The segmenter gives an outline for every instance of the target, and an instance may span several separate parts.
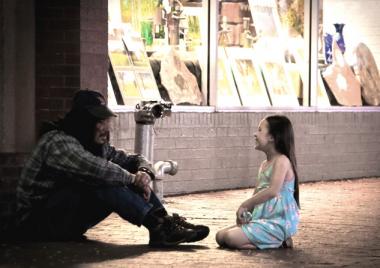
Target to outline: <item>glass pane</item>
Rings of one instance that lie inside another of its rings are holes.
[[[116,102],[120,105],[134,105],[143,100],[158,100],[162,99],[178,105],[203,105],[207,103],[207,79],[201,79],[207,73],[207,1],[194,1],[164,0],[109,0],[109,26],[108,45],[111,67],[109,73],[111,86],[115,93]]]
[[[330,98],[331,105],[340,106],[376,106],[380,105],[380,79],[377,65],[380,63],[380,36],[376,29],[380,19],[378,12],[380,5],[379,1],[364,0],[360,1],[346,0],[324,0],[320,1],[321,13],[321,37],[320,58],[319,68],[322,73],[324,85],[327,93]]]
[[[245,0],[241,1],[221,1],[219,8],[218,55],[218,83],[217,106],[278,107],[296,107],[303,104],[303,94],[302,76],[305,67],[304,60],[304,42],[303,38],[304,20],[304,2],[300,0],[287,1],[265,0]]]

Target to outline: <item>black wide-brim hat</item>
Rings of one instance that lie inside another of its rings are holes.
[[[106,119],[112,117],[116,117],[117,115],[106,106],[104,105],[93,105],[89,106],[85,106],[85,109],[92,115],[97,118],[102,119]]]

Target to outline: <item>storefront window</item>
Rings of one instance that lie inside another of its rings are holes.
[[[304,95],[302,76],[305,72],[304,57],[304,46],[305,42],[303,38],[304,20],[304,5],[303,0],[284,1],[268,0],[247,0],[243,1],[221,1],[219,7],[218,57],[218,81],[217,106],[278,107],[296,107],[303,105]]]
[[[142,100],[166,100],[178,105],[227,107],[280,108],[320,107],[343,106],[355,107],[380,105],[380,80],[377,64],[380,60],[380,37],[374,28],[380,20],[376,12],[380,5],[372,0],[355,1],[337,0],[224,0],[213,1],[191,0],[109,0],[109,89],[110,103],[133,106]]]
[[[108,45],[110,62],[109,79],[109,88],[110,102],[121,105],[133,106],[143,100],[161,100],[170,101],[177,105],[207,105],[207,67],[208,18],[207,13],[207,1],[190,1],[168,0],[109,0],[109,41]]]
[[[319,67],[320,72],[322,73],[324,85],[330,97],[331,105],[338,106],[378,106],[380,103],[380,79],[377,65],[380,63],[380,36],[378,35],[376,26],[380,22],[380,18],[377,11],[380,6],[378,1],[365,0],[361,1],[329,0],[320,0],[320,26]]]

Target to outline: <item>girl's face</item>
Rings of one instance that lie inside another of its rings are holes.
[[[269,132],[269,127],[268,120],[267,122],[264,118],[259,124],[258,129],[254,135],[255,141],[255,149],[258,150],[266,152],[269,147],[269,146],[273,145],[273,138],[271,134]]]
[[[109,118],[98,122],[96,125],[95,130],[94,138],[94,142],[101,145],[106,143],[108,142],[108,138],[111,127],[111,118]]]

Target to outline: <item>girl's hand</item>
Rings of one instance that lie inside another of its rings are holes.
[[[236,214],[236,224],[238,225],[245,224],[249,222],[249,219],[246,219],[248,218],[244,216],[247,215],[249,213],[247,208],[243,206],[240,206],[237,211]]]

